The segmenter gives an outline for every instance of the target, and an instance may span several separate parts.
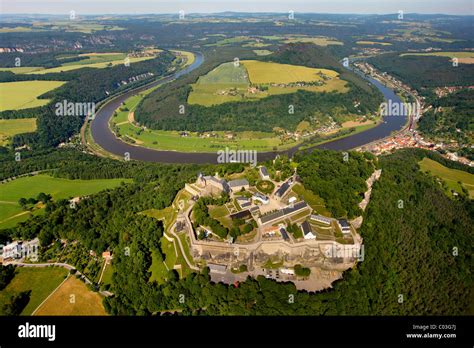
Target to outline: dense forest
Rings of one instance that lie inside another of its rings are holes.
[[[266,278],[249,279],[236,287],[211,283],[207,269],[180,279],[175,271],[171,271],[168,282],[162,285],[150,282],[151,251],[161,247],[159,241],[163,231],[162,222],[137,213],[151,207],[159,209],[169,206],[179,188],[200,170],[207,171],[204,166],[184,166],[137,163],[143,173],[138,176],[156,177],[153,181],[123,185],[118,188],[94,195],[82,201],[73,210],[65,201],[49,202],[46,215],[33,218],[10,230],[2,230],[4,237],[15,235],[27,238],[39,235],[43,246],[57,238],[77,239],[88,249],[99,251],[109,248],[114,250],[113,297],[105,300],[106,309],[113,314],[140,315],[179,310],[181,314],[208,315],[240,314],[245,315],[373,315],[466,314],[473,310],[470,305],[473,280],[471,271],[473,267],[472,257],[474,210],[473,203],[462,198],[449,199],[434,178],[421,172],[417,162],[431,153],[419,150],[405,150],[380,158],[379,165],[383,171],[382,177],[374,184],[371,201],[364,215],[364,222],[360,230],[365,246],[365,260],[344,274],[343,278],[335,283],[333,289],[314,294],[295,290],[293,283],[279,284]],[[89,163],[76,163],[71,157],[59,172],[67,176],[107,176],[105,168],[114,168],[113,161],[100,159],[90,156]],[[308,166],[334,167],[343,170],[340,163],[327,152],[317,152],[313,154],[299,154],[298,161]],[[354,158],[350,165],[352,169],[366,172],[363,154],[359,159]],[[288,303],[288,294],[296,295],[294,303]],[[95,162],[94,169],[102,167],[101,171],[85,169]],[[399,209],[398,200],[404,201],[403,209]],[[124,176],[129,176],[127,168],[129,164],[125,164]],[[129,247],[129,256],[122,251]],[[179,301],[182,293],[186,301]]]
[[[267,97],[257,101],[243,102],[231,102],[209,107],[197,105],[187,105],[187,98],[192,88],[188,85],[180,84],[175,87],[170,83],[170,89],[157,89],[142,101],[135,114],[138,122],[150,128],[167,130],[210,131],[214,130],[241,131],[254,130],[272,132],[275,127],[292,130],[303,120],[313,122],[317,115],[330,115],[337,122],[342,123],[348,114],[357,115],[363,115],[369,113],[375,113],[382,97],[378,91],[352,72],[345,70],[329,52],[323,48],[310,44],[288,44],[274,54],[260,59],[282,63],[334,69],[340,73],[342,79],[346,80],[350,89],[347,93],[326,92],[316,93],[304,91],[288,94]],[[214,51],[206,51],[206,61],[210,55],[213,64],[206,65],[208,72],[221,63],[231,61],[237,54],[229,48],[231,55],[220,49],[218,58]],[[180,114],[179,105],[185,105],[185,114]],[[294,113],[288,113],[288,105],[294,105]],[[354,105],[355,101],[361,102],[357,109]],[[245,58],[239,55],[240,60]]]
[[[370,58],[368,62],[372,64],[378,69],[389,74],[394,76],[426,95],[432,95],[428,89],[436,87],[453,86],[468,86],[472,85],[472,76],[474,76],[474,66],[471,64],[460,64],[455,68],[449,57],[431,56],[418,56],[412,55],[404,56],[400,56],[400,53],[391,53]]]
[[[349,152],[347,161],[342,153],[325,150],[316,150],[306,154],[299,153],[295,156],[295,160],[298,164],[297,172],[305,186],[324,199],[327,209],[331,212],[334,217],[346,217],[353,218],[361,215],[362,212],[357,204],[364,198],[364,193],[367,189],[366,181],[375,169],[374,156],[368,153]]]

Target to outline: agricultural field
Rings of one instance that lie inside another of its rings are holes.
[[[51,68],[37,67],[0,67],[0,71],[9,71],[18,74],[38,74],[43,75],[43,74],[63,72],[75,70],[83,68],[104,68],[121,64],[124,64],[128,53],[112,52],[108,53],[94,53],[74,54],[57,56],[56,59],[60,60],[79,57],[81,58],[80,60],[64,63],[60,66]],[[159,49],[150,49],[145,52],[154,54],[146,57],[130,57],[128,61],[132,64],[138,62],[155,58],[157,54],[162,51]],[[174,51],[184,55],[187,61],[186,66],[190,64],[194,61],[194,56],[192,53],[183,51]]]
[[[33,27],[19,26],[15,27],[1,27],[0,29],[0,33],[11,33],[15,32],[19,33],[39,31],[44,31],[47,29],[37,29]]]
[[[252,45],[260,43],[253,38],[248,36],[236,36],[238,37],[234,37],[224,38],[216,42],[211,44],[209,44],[205,45],[211,47],[215,46],[219,47],[224,46],[240,43],[250,45],[253,47]]]
[[[273,52],[269,50],[253,50],[254,53],[258,56],[264,56],[272,54]]]
[[[308,67],[258,61],[254,60],[246,60],[241,62],[246,67],[250,82],[255,85],[269,85],[267,95],[271,95],[293,93],[299,90],[304,90],[316,92],[329,92],[333,91],[342,92],[347,92],[346,82],[340,79],[338,73],[332,70],[311,68]],[[301,83],[299,82],[310,83],[318,82],[322,85],[292,86],[275,86],[270,84],[286,85],[284,84]]]
[[[452,196],[451,189],[458,193],[462,193],[463,186],[469,193],[469,197],[474,199],[474,175],[461,170],[453,169],[448,168],[437,162],[425,157],[422,161],[419,162],[420,168],[423,172],[427,172],[434,176],[438,177],[446,183],[447,187],[447,194]]]
[[[25,133],[32,132],[36,131],[36,118],[23,118],[21,119],[0,119],[0,146],[4,146],[8,145],[10,138],[15,135]]]
[[[343,45],[343,42],[333,39],[326,37],[308,37],[302,36],[300,37],[292,37],[287,39],[282,42],[287,43],[312,43],[319,46],[338,45]]]
[[[126,54],[109,53],[105,53],[101,54],[89,54],[83,55],[89,58],[87,59],[66,63],[58,67],[51,68],[29,72],[28,74],[43,74],[56,73],[70,71],[79,69],[84,68],[104,68],[121,64],[124,64],[125,60]],[[133,57],[129,58],[130,65],[131,64],[138,62],[155,58],[153,55],[148,57]]]
[[[40,307],[34,312],[34,316],[54,316],[58,315],[75,316],[102,316],[107,314],[102,304],[102,297],[97,293],[92,291],[80,280],[74,276],[70,276]]]
[[[300,90],[304,90],[316,92],[328,92],[333,91],[344,92],[348,91],[345,81],[339,79],[337,71],[325,69],[318,69],[301,66],[257,61],[253,60],[243,60],[236,66],[233,62],[225,63],[216,68],[200,78],[192,87],[193,89],[188,97],[188,103],[209,106],[236,101],[254,101],[272,95],[294,93]],[[290,85],[286,86],[278,86],[274,84],[295,84],[303,82],[309,84],[305,86]]]
[[[200,77],[196,83],[192,85],[193,89],[188,98],[188,103],[208,106],[233,101],[239,101],[243,100],[243,96],[246,92],[249,84],[247,73],[245,68],[242,64],[236,65],[232,62],[228,62],[220,65],[205,75]]]
[[[41,209],[40,202],[35,206],[33,212],[28,211],[24,211],[18,203],[19,198],[36,198],[39,193],[43,192],[51,195],[54,200],[65,199],[72,197],[83,196],[89,195],[106,189],[110,189],[119,186],[121,182],[131,182],[131,179],[105,179],[83,180],[72,180],[61,178],[56,178],[43,174],[34,176],[19,178],[9,182],[0,185],[0,228],[11,227],[12,223],[26,220],[32,214],[39,213],[37,208]]]
[[[425,53],[427,52],[419,53],[404,53],[400,55],[401,57],[406,56],[435,56],[448,57],[452,59],[457,58],[459,63],[466,64],[474,64],[474,51],[462,51],[460,52],[433,52]]]
[[[264,48],[272,45],[268,43],[265,43],[256,41],[254,42],[250,42],[242,45],[242,47],[260,48]]]
[[[386,46],[390,46],[393,44],[386,42],[368,41],[357,41],[356,44],[361,45],[377,45]]]
[[[283,84],[301,82],[313,82],[322,80],[322,78],[319,74],[321,73],[331,78],[337,77],[338,73],[334,71],[326,69],[318,69],[301,66],[258,61],[254,60],[245,60],[241,62],[247,70],[250,82],[254,84],[267,84],[272,83]]]
[[[63,85],[66,82],[60,81],[19,81],[15,82],[6,82],[0,83],[0,111],[11,110],[17,110],[31,108],[46,105],[49,101],[49,99],[38,99],[38,97],[47,92]]]
[[[88,65],[100,63],[107,63],[119,60],[124,60],[128,55],[124,53],[114,53],[88,53],[76,55],[82,59],[78,61],[69,62],[62,64],[62,66],[81,65]],[[77,57],[74,55],[70,56],[66,56],[62,59]]]
[[[465,41],[464,40],[453,38],[451,32],[439,30],[428,27],[419,27],[418,23],[412,23],[414,28],[393,29],[393,33],[387,34],[395,40],[400,41],[408,41],[420,43],[429,43],[433,42],[450,43]]]
[[[27,291],[31,291],[29,302],[20,315],[31,315],[36,308],[63,282],[68,273],[64,268],[54,267],[35,268],[29,267],[18,267],[14,277],[11,281],[0,293],[0,315],[3,315],[3,306],[10,301],[11,296],[17,295],[21,292]]]
[[[36,71],[42,70],[45,68],[41,67],[11,67],[7,68],[3,67],[0,67],[0,71],[9,71],[15,74],[24,74]]]

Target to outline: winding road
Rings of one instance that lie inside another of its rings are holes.
[[[195,53],[195,60],[192,64],[177,72],[152,83],[124,93],[113,98],[102,106],[91,123],[91,130],[94,141],[106,151],[123,158],[128,152],[130,159],[142,161],[169,163],[217,163],[217,153],[196,153],[156,150],[126,143],[116,137],[109,127],[109,121],[116,109],[128,98],[155,86],[167,83],[193,71],[203,63],[205,57],[200,53]],[[389,115],[384,117],[383,121],[377,126],[365,131],[309,148],[318,148],[336,150],[349,150],[372,142],[376,140],[385,138],[393,132],[402,129],[406,122],[406,117],[394,117]],[[386,102],[401,103],[400,99],[393,91],[372,78],[360,75],[376,87],[384,96]],[[262,161],[275,158],[276,154],[285,154],[292,156],[302,146],[301,144],[288,150],[280,152],[258,152],[258,161]]]

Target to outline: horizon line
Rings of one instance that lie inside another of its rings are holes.
[[[186,15],[216,15],[229,13],[230,14],[279,14],[284,15],[291,13],[288,11],[281,12],[275,11],[266,12],[260,11],[223,11],[219,12],[185,12]],[[154,12],[116,13],[96,13],[78,14],[82,16],[130,16],[153,15],[175,15],[179,14],[179,10],[178,12],[162,12],[164,13]],[[310,15],[314,14],[321,15],[353,15],[360,16],[375,15],[379,16],[392,15],[398,15],[398,12],[370,13],[337,12],[306,12],[292,11],[296,14]],[[42,16],[46,15],[53,16],[68,16],[70,12],[60,13],[40,13],[36,12],[34,13],[0,13],[0,16],[7,16],[5,15],[14,16]],[[454,16],[460,16],[464,17],[469,16],[474,16],[474,14],[452,14],[436,12],[432,13],[408,12],[403,12],[404,15],[414,15],[429,16],[433,15]]]

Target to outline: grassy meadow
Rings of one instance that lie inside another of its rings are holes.
[[[462,187],[468,190],[470,198],[474,198],[474,175],[467,172],[461,170],[453,169],[448,168],[437,162],[425,157],[423,160],[419,162],[420,168],[423,172],[427,172],[441,179],[446,183],[448,190],[448,195],[452,196],[451,189],[459,193],[462,193]]]
[[[65,199],[72,197],[83,196],[89,195],[107,189],[113,188],[119,186],[121,182],[131,182],[131,179],[105,179],[83,180],[72,180],[61,178],[56,178],[43,174],[39,175],[19,178],[6,183],[0,184],[0,228],[10,227],[18,222],[26,220],[32,214],[39,214],[38,208],[42,210],[40,204],[34,207],[32,212],[28,211],[24,211],[18,203],[19,198],[36,198],[39,193],[43,192],[51,195],[54,200]]]
[[[138,134],[139,128],[129,123],[118,126],[123,140],[139,145],[155,149],[166,150],[172,150],[186,152],[204,152],[213,153],[227,147],[231,149],[246,149],[260,151],[271,151],[275,147],[282,149],[290,148],[298,143],[296,142],[288,142],[283,144],[278,136],[272,133],[255,131],[237,132],[232,140],[225,137],[225,132],[212,132],[217,136],[213,137],[202,137],[195,133],[190,132],[187,137],[181,136],[179,131],[145,130]]]
[[[29,302],[20,315],[31,315],[36,308],[49,296],[51,292],[59,286],[64,280],[68,273],[64,268],[54,267],[37,268],[25,267],[20,267],[16,269],[15,277],[11,281],[0,293],[0,314],[3,315],[3,306],[10,301],[11,296],[17,295],[21,292],[26,291],[31,291]]]

